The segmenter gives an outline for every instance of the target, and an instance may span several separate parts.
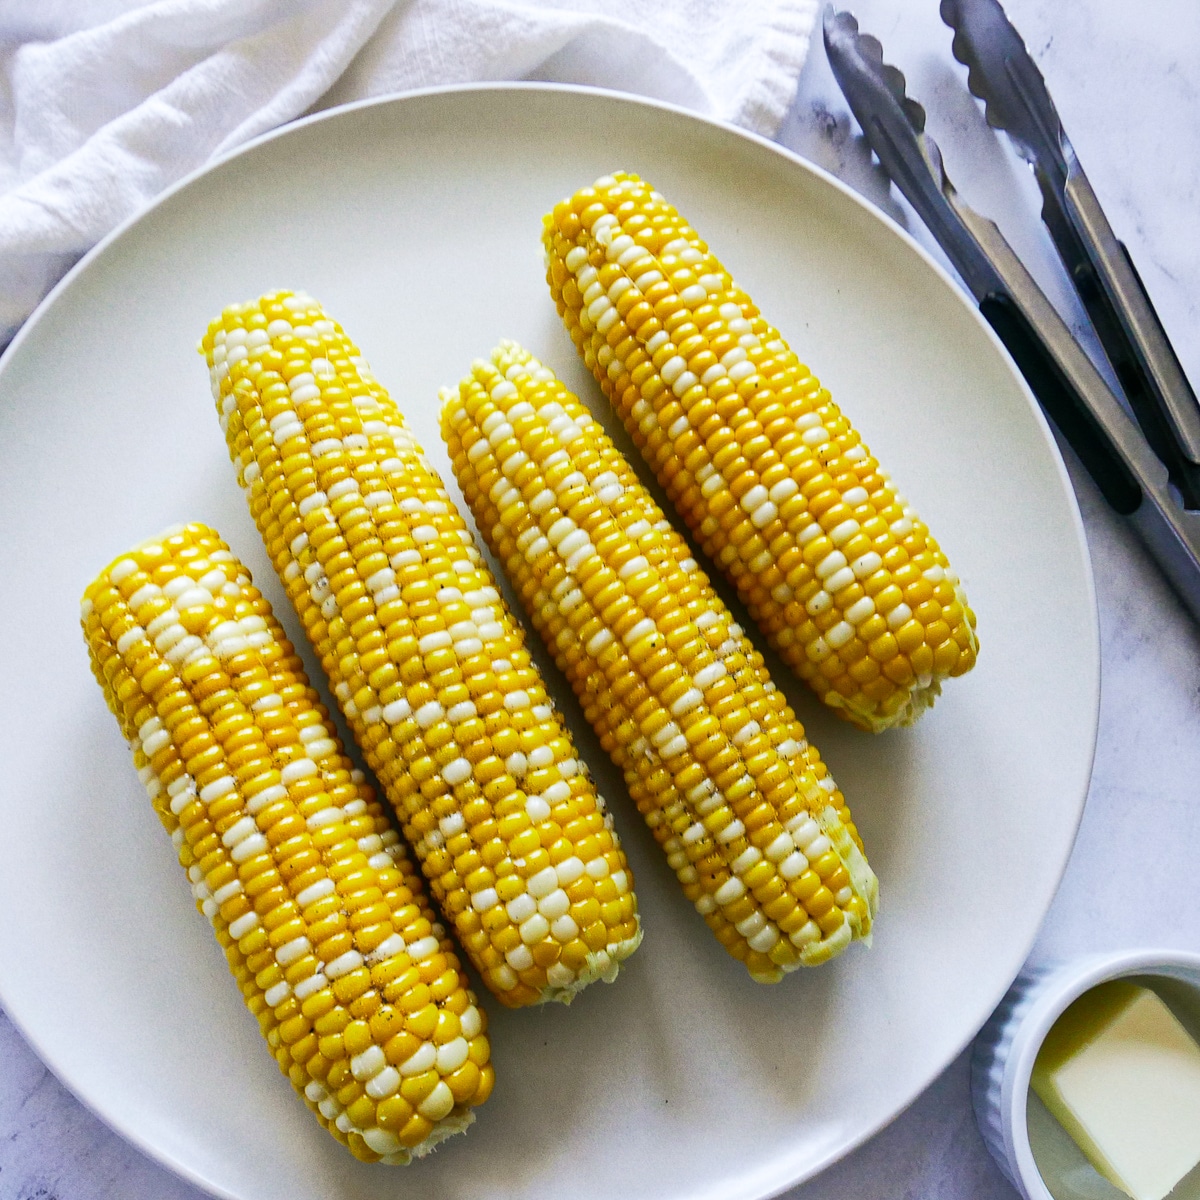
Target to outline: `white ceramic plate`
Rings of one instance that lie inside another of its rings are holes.
[[[110,1124],[159,1160],[216,1194],[249,1200],[382,1197],[764,1197],[815,1173],[893,1118],[946,1066],[981,1024],[1022,963],[1064,868],[1085,797],[1098,713],[1098,647],[1091,579],[1077,510],[1048,430],[994,339],[959,292],[899,230],[834,181],[770,144],[662,107],[579,90],[516,86],[435,92],[346,110],[267,139],[191,180],[94,252],[38,312],[0,367],[0,565],[5,609],[0,736],[0,990],[7,1010],[58,1076]],[[473,1129],[409,1170],[361,1166],[318,1129],[269,1058],[180,875],[89,670],[76,619],[82,587],[111,557],[176,520],[205,520],[221,530],[293,627],[226,458],[196,340],[222,305],[283,285],[310,289],[354,336],[448,476],[436,425],[436,392],[505,335],[524,341],[600,412],[602,400],[561,329],[543,279],[539,218],[560,197],[618,166],[640,171],[680,206],[842,403],[947,549],[978,613],[983,655],[916,728],[872,738],[840,724],[794,687],[795,705],[850,799],[883,890],[875,945],[769,988],[757,985],[721,950],[684,899],[560,680],[548,673],[616,814],[635,872],[647,936],[614,985],[591,987],[573,1006],[509,1013],[490,1003],[498,1086]]]

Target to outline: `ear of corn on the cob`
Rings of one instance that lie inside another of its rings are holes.
[[[490,989],[510,1007],[570,997],[594,978],[611,979],[641,938],[629,870],[605,810],[468,530],[386,391],[374,380],[353,344],[310,298],[283,292],[225,310],[202,341],[228,445],[260,531],[364,754],[391,801],[443,911]]]
[[[82,621],[94,671],[134,753],[135,764],[192,883],[197,905],[210,920],[241,990],[281,1068],[330,1132],[361,1159],[406,1162],[468,1125],[493,1086],[485,1021],[419,880],[361,773],[352,767],[291,646],[246,571],[212,530],[196,525],[180,527],[116,560],[86,589]]]
[[[969,671],[976,658],[974,616],[944,554],[828,395],[680,214],[639,177],[619,172],[575,193],[545,217],[548,283],[573,341],[696,539],[731,582],[776,651],[831,706],[860,727],[876,730],[910,722],[934,701],[943,679]]]
[[[682,886],[724,946],[760,981],[775,981],[793,967],[824,961],[870,929],[877,889],[844,799],[754,650],[651,498],[585,408],[535,359],[513,343],[502,343],[489,362],[477,362],[458,390],[443,392],[442,427],[460,487],[488,544],[500,561],[661,845]]]

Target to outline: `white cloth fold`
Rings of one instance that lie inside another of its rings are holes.
[[[171,183],[240,144],[311,110],[362,98],[439,84],[510,79],[535,79],[591,84],[668,100],[773,137],[788,108],[808,46],[817,0],[653,0],[150,0],[8,0],[0,9],[0,347],[4,346],[43,295],[84,252]]]

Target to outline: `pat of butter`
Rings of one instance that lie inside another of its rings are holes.
[[[1064,1012],[1045,1039],[1031,1075],[1034,1090],[1103,1176],[1135,1200],[1161,1200],[1200,1160],[1200,1047],[1156,993],[1122,978],[1102,984],[1081,996]]]

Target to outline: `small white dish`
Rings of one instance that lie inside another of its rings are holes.
[[[1032,1070],[1045,1036],[1070,1004],[1092,988],[1111,979],[1132,977],[1155,990],[1194,1037],[1200,1040],[1200,954],[1169,950],[1126,950],[1025,968],[975,1041],[972,1065],[972,1097],[980,1132],[1001,1170],[1026,1200],[1119,1200],[1124,1195],[1097,1174],[1071,1139],[1030,1088]]]

